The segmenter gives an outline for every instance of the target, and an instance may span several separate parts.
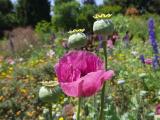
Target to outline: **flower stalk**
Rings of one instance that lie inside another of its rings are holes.
[[[99,120],[104,120],[104,107],[105,93],[105,83],[107,82],[104,82],[101,95],[101,104],[100,113]],[[107,71],[107,49],[106,45],[105,36],[103,36],[103,40],[104,38],[102,45],[103,45],[103,49],[105,62],[105,68]]]
[[[81,97],[79,97],[78,100],[78,109],[77,113],[76,120],[80,120],[80,111],[81,101]]]
[[[52,104],[48,104],[49,114],[49,116],[50,120],[54,119],[52,117]]]

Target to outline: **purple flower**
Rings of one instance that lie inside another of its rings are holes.
[[[156,54],[158,54],[159,53],[158,48],[157,42],[155,36],[154,24],[154,20],[151,18],[150,17],[148,24],[149,32],[149,36],[150,42],[153,48],[153,52]]]
[[[140,55],[140,59],[143,64],[145,64],[145,60],[144,55]]]
[[[153,59],[152,66],[153,66],[153,70],[154,68],[155,70],[159,68],[159,64],[158,57],[156,54]]]

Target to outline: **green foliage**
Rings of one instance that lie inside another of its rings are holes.
[[[122,12],[122,7],[118,5],[106,5],[99,7],[99,13],[108,13],[117,14]]]
[[[50,21],[50,2],[47,0],[18,0],[17,11],[18,18],[20,19],[20,24],[23,25],[33,25],[33,26],[37,24],[37,22],[41,21],[42,20]]]
[[[60,5],[64,3],[76,1],[74,0],[56,0],[54,1],[55,5]]]
[[[146,36],[148,35],[147,20],[146,20],[142,17],[133,17],[135,16],[131,17],[125,16],[118,14],[120,15],[118,15],[114,17],[113,15],[113,23],[115,23],[115,29],[119,31],[120,32],[124,33],[129,30],[134,36],[138,36],[143,39],[143,37],[146,41],[147,37]]]
[[[148,3],[147,6],[147,10],[150,12],[155,13],[155,12],[159,14],[160,14],[160,6],[159,8],[160,4],[160,1],[158,0],[153,0],[146,2]]]
[[[0,0],[0,29],[1,27],[0,32],[0,38],[3,32],[3,30],[5,30],[13,27],[17,25],[18,21],[17,23],[16,15],[12,12],[13,10],[13,6],[10,0]]]
[[[129,27],[128,22],[129,22],[126,16],[126,18],[122,15],[120,14],[116,16],[113,16],[113,19],[112,19],[115,26],[115,29],[119,32],[126,32],[127,31]]]
[[[87,4],[83,6],[80,8],[79,16],[77,18],[77,23],[79,28],[82,27],[80,28],[85,28],[86,31],[91,32],[92,32],[92,27],[95,20],[93,17],[97,12],[97,7],[94,5]]]
[[[43,20],[44,21],[39,22],[36,26],[35,31],[40,34],[45,33],[50,33],[53,29],[51,27],[51,23]]]
[[[10,0],[0,0],[0,11],[2,14],[6,14],[11,12],[13,8],[13,6]]]
[[[78,16],[78,12],[80,4],[76,1],[71,1],[73,2],[63,2],[60,4],[55,4],[54,9],[54,15],[52,19],[52,22],[55,27],[56,25],[56,30],[59,31],[57,30],[67,31],[76,27],[76,21],[77,23],[76,19]]]
[[[53,24],[49,22],[42,20],[44,21],[38,22],[38,23],[35,28],[35,30],[38,35],[41,41],[42,40],[44,42],[49,42],[51,38],[51,34],[54,33],[55,29],[53,25],[51,25]]]
[[[3,15],[0,11],[0,25],[1,29],[4,29],[13,28],[13,27],[18,25],[18,23],[17,18],[15,13],[9,13],[5,15]]]
[[[160,8],[159,10],[160,1],[156,0],[104,0],[104,4],[109,5],[120,5],[122,8],[124,12],[127,8],[132,6],[138,8],[140,11],[140,13],[143,13],[147,11],[154,13],[155,12],[159,14],[160,14]]]

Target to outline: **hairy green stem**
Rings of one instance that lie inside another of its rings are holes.
[[[101,96],[101,106],[100,113],[99,120],[104,120],[104,106],[105,92],[105,82],[103,85]],[[103,45],[104,56],[105,62],[105,68],[107,71],[107,49],[106,44],[105,37],[103,37],[104,40],[102,45]]]
[[[49,112],[49,114],[50,120],[54,119],[52,117],[52,104],[49,104],[48,106]]]
[[[80,111],[81,101],[81,97],[79,97],[78,102],[78,109],[76,118],[78,118],[75,120],[80,120]]]
[[[104,120],[104,104],[105,90],[105,82],[102,89],[101,98],[101,106],[100,113],[99,120]]]

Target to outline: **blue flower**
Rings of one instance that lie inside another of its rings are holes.
[[[158,49],[158,45],[155,37],[154,22],[155,21],[151,18],[150,18],[148,23],[149,31],[149,36],[150,42],[152,46],[153,50],[154,53],[157,54],[159,53]]]
[[[153,70],[154,68],[155,70],[159,68],[159,63],[158,58],[159,58],[156,54],[153,59],[152,66],[153,66]]]
[[[143,64],[145,64],[145,60],[144,55],[140,55],[140,59]]]

